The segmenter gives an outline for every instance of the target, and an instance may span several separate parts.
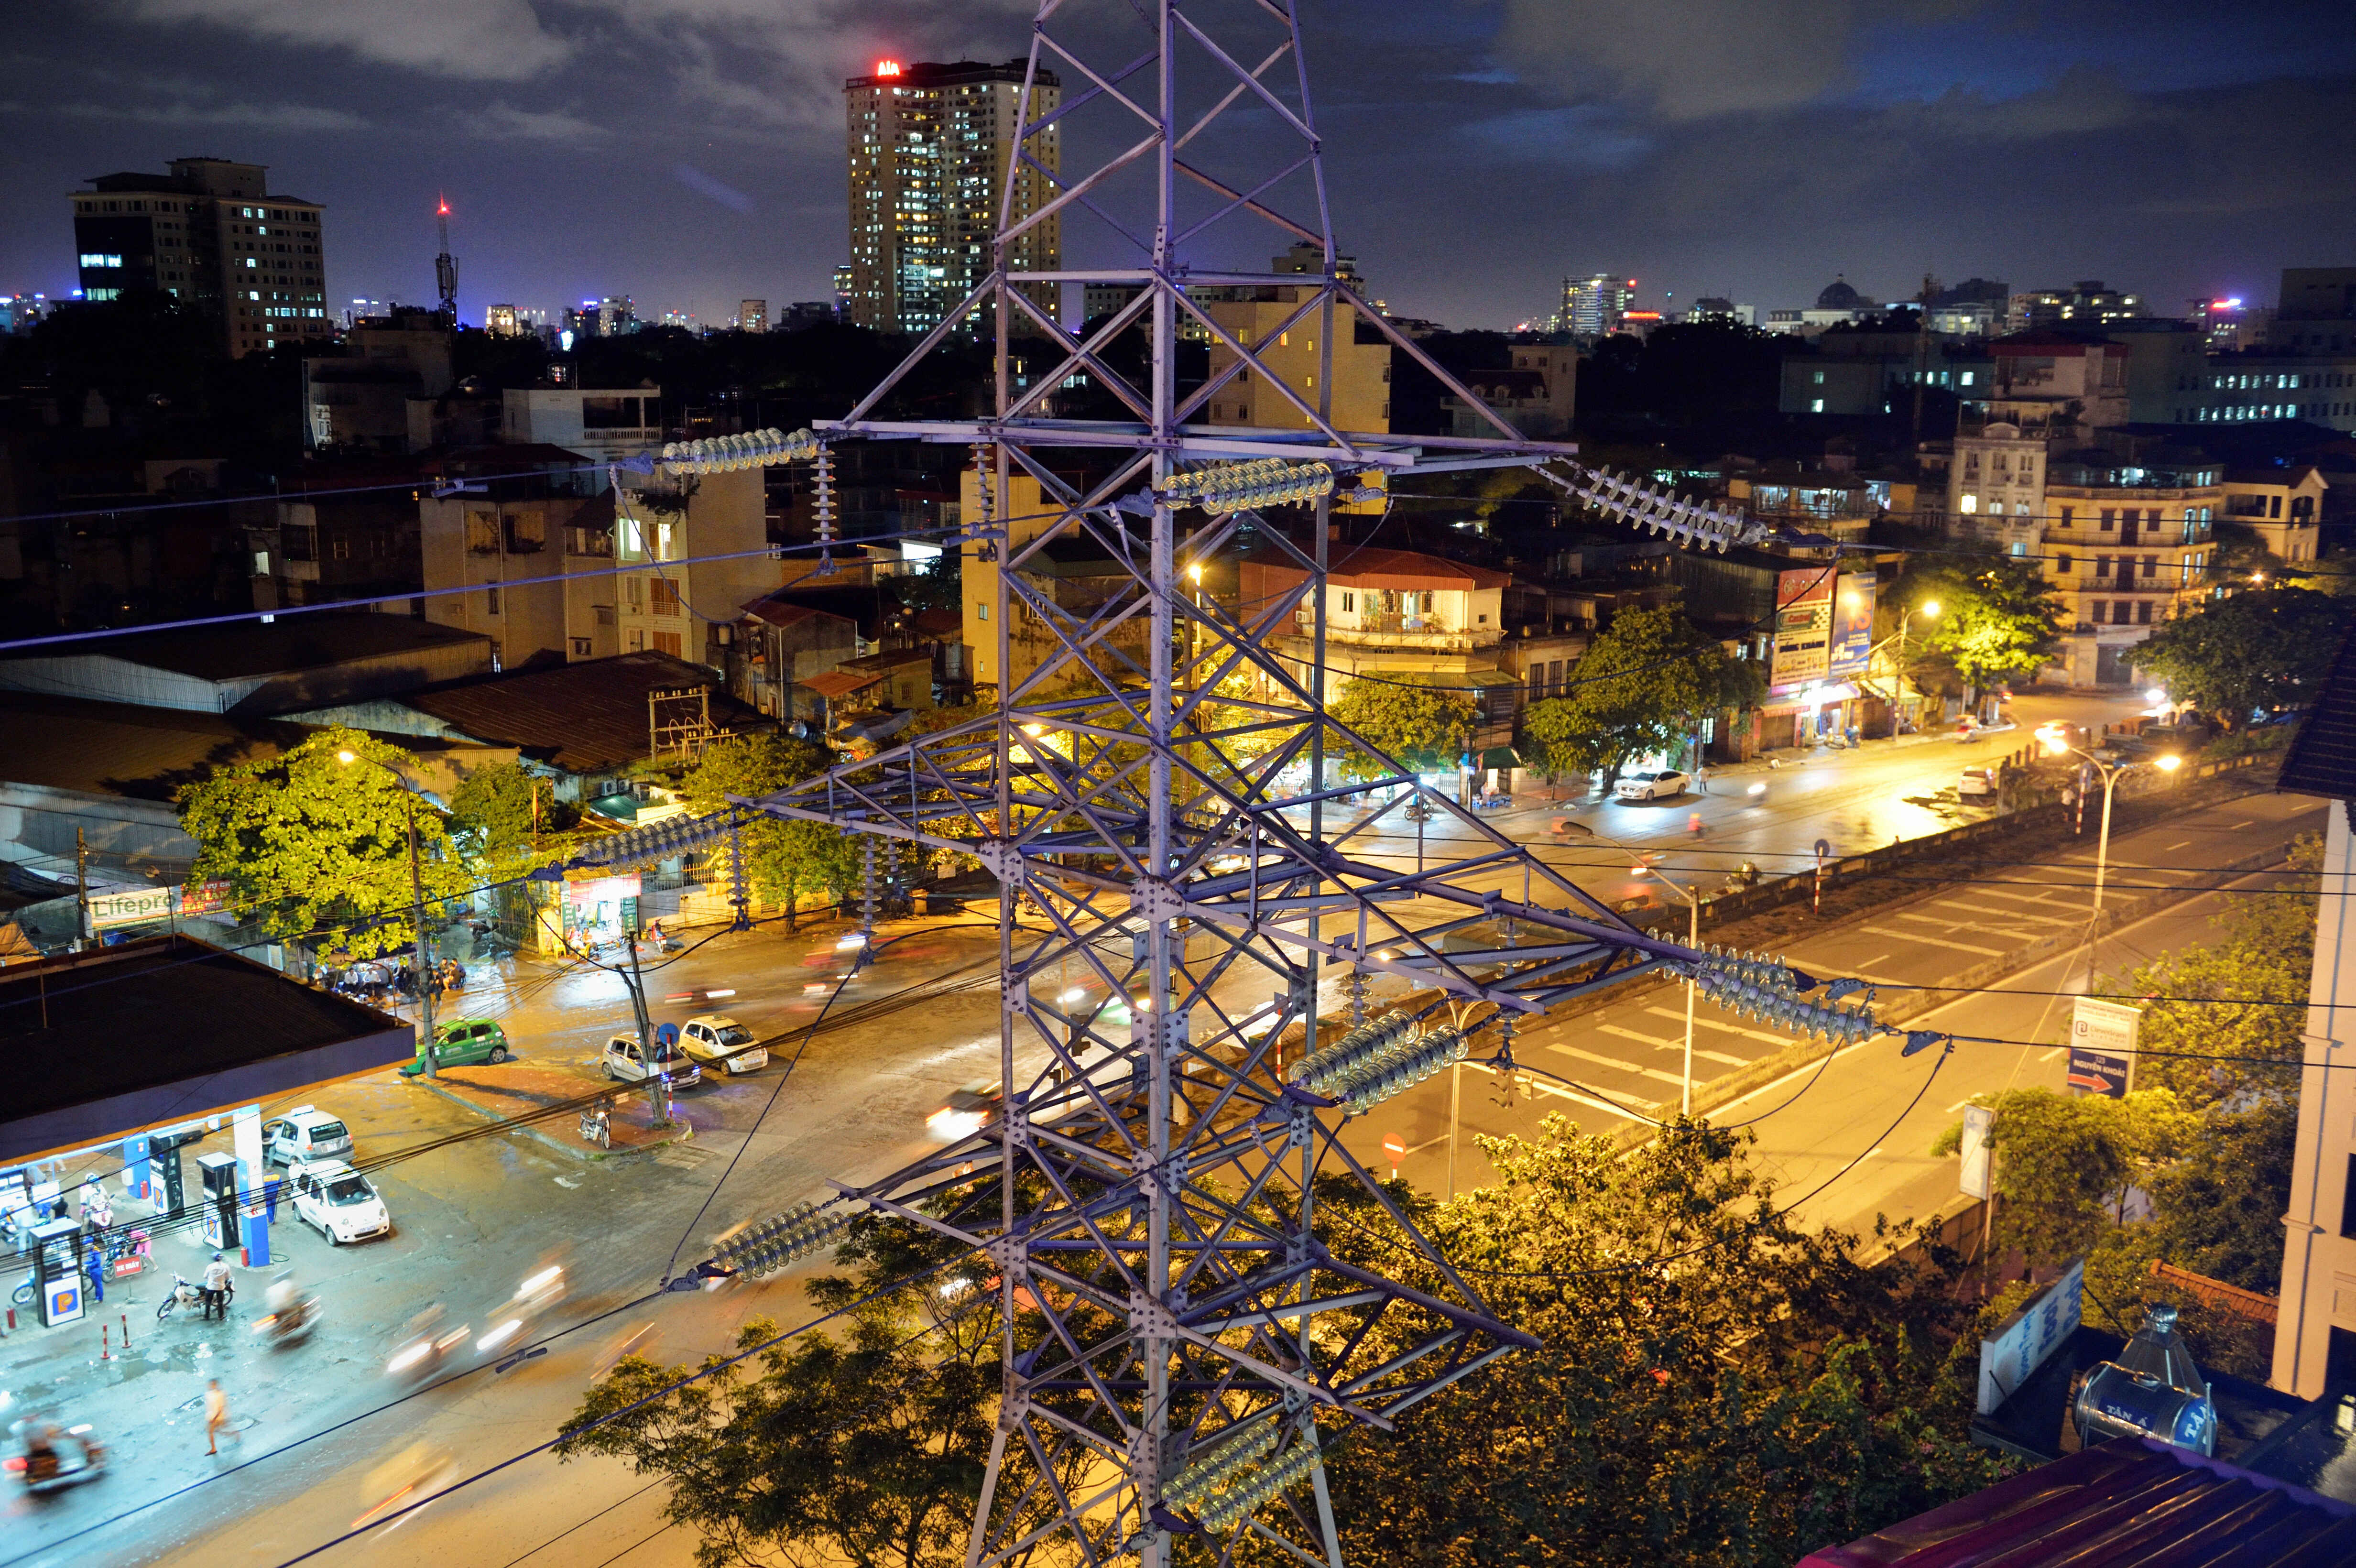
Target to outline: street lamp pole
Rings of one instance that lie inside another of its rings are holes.
[[[2149,765],[2164,773],[2172,773],[2181,765],[2181,758],[2172,753],[2155,758],[2149,764],[2133,763],[2106,764],[2081,748],[2049,741],[2045,746],[2050,755],[2075,753],[2100,773],[2104,780],[2104,801],[2098,837],[2096,877],[2093,904],[2094,913],[2099,916],[2104,905],[2107,871],[2107,850],[2115,789],[2119,777],[2136,767]]]
[[[1686,1000],[1681,1099],[1681,1115],[1690,1116],[1694,1079],[1695,982],[1689,977],[1686,988]],[[1698,948],[1698,916],[1700,900],[1692,891],[1669,880],[1655,868],[1639,861],[1636,868],[1684,897],[1689,905],[1689,947]]]
[[[338,761],[348,765],[354,762],[365,762],[389,773],[403,793],[407,809],[406,836],[412,894],[413,941],[412,967],[419,991],[418,1055],[423,1076],[430,1080],[437,1076],[433,1050],[434,1025],[434,986],[427,967],[429,952],[416,815],[416,793],[408,781],[388,764],[345,749],[337,753]]]

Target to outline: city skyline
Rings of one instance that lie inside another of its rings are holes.
[[[1828,0],[1763,16],[1715,0],[1655,8],[1654,35],[1626,39],[1598,5],[1505,2],[1440,12],[1395,4],[1308,14],[1310,64],[1332,84],[1323,101],[1340,240],[1395,312],[1491,327],[1545,314],[1567,273],[1622,269],[1648,310],[1721,293],[1764,307],[1805,303],[1837,273],[1873,297],[1907,297],[1928,269],[1947,281],[1979,273],[2030,289],[2100,276],[2172,314],[2196,294],[2269,299],[2280,267],[2327,264],[2356,246],[2356,212],[2341,192],[2356,132],[2356,45],[2319,3],[2244,16],[2192,0],[2141,9],[2133,23],[2083,4],[2036,13],[1973,3],[1880,21]],[[5,176],[8,196],[36,218],[0,236],[0,292],[70,293],[75,258],[64,199],[89,176],[203,153],[270,165],[272,182],[324,202],[337,238],[327,296],[432,302],[434,198],[448,191],[466,320],[497,301],[548,308],[612,293],[723,322],[739,298],[823,299],[847,249],[840,121],[842,82],[882,59],[1004,59],[1023,44],[1024,7],[866,7],[851,24],[810,6],[744,28],[701,0],[540,14],[525,1],[324,16],[281,0],[140,0],[122,8],[56,4],[18,29],[19,91],[1,107],[24,152]],[[1428,214],[1455,208],[1492,227],[1474,264],[1433,239]]]

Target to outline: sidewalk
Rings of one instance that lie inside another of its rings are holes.
[[[414,1082],[491,1121],[508,1122],[541,1113],[540,1120],[511,1126],[513,1132],[576,1159],[590,1160],[648,1153],[669,1144],[693,1138],[696,1133],[684,1104],[675,1098],[672,1125],[652,1130],[644,1124],[648,1092],[634,1085],[610,1083],[573,1072],[514,1063],[444,1069],[434,1079]],[[602,1090],[611,1093],[615,1104],[609,1125],[611,1149],[601,1149],[578,1136],[578,1105]]]

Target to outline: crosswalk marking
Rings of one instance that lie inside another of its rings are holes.
[[[1884,935],[1923,944],[1941,945],[1993,957],[2007,955],[2005,951],[1987,948],[1956,941],[1943,935],[1924,934],[1887,928],[1867,926],[1858,928],[1869,933]]]
[[[1681,1076],[1621,1061],[1565,1045],[1549,1045],[1548,1050],[1593,1064],[1607,1066],[1616,1070],[1651,1078],[1682,1087],[1684,1080]]]
[[[1936,907],[1960,910],[1974,913],[1997,916],[2054,926],[2074,926],[2083,923],[2081,919],[2031,913],[1949,901],[1942,901]]]
[[[1664,1050],[1681,1052],[1683,1047],[1682,1038],[1664,1040],[1614,1025],[1602,1025],[1600,1031],[1642,1041]],[[1727,1065],[1739,1066],[1747,1064],[1746,1060],[1726,1053],[1706,1050],[1697,1046],[1693,1052],[1696,1057]],[[1728,1026],[1709,1024],[1708,1020],[1697,1018],[1697,1025],[1723,1028]]]
[[[1697,1014],[1695,1020],[1697,1026],[1742,1036],[1779,1046],[1791,1043],[1789,1037],[1748,1028]],[[1651,1007],[1646,1009],[1648,1013],[1682,1021],[1683,1015],[1664,1008]],[[1716,1058],[1724,1061],[1741,1060],[1731,1058]]]

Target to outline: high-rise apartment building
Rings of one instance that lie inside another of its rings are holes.
[[[1614,274],[1595,273],[1586,277],[1564,279],[1558,329],[1581,338],[1600,338],[1616,333],[1633,300],[1635,281]]]
[[[211,321],[232,357],[301,338],[330,336],[334,326],[325,305],[321,205],[267,190],[266,166],[209,157],[173,159],[166,174],[119,173],[93,177],[91,191],[73,193],[74,227],[83,298],[107,301],[131,290],[155,289],[178,298]]]
[[[766,299],[742,299],[733,326],[739,331],[759,333],[768,331],[770,326],[768,304]]]
[[[878,330],[920,332],[931,329],[969,296],[989,272],[1001,202],[1020,124],[1053,112],[1060,102],[1060,82],[1043,69],[1032,84],[1027,113],[1023,102],[1024,60],[1002,64],[879,62],[873,74],[848,80],[845,91],[850,207],[848,287],[843,289],[846,320]],[[1021,231],[1005,261],[1011,272],[1047,272],[1060,266],[1060,217],[1051,214]],[[1018,223],[1053,199],[1049,175],[1026,166],[1016,178],[1012,216]],[[1059,130],[1049,126],[1024,144],[1028,157],[1050,172],[1059,169]],[[1050,316],[1056,313],[1059,287],[1043,283],[1025,290]]]

